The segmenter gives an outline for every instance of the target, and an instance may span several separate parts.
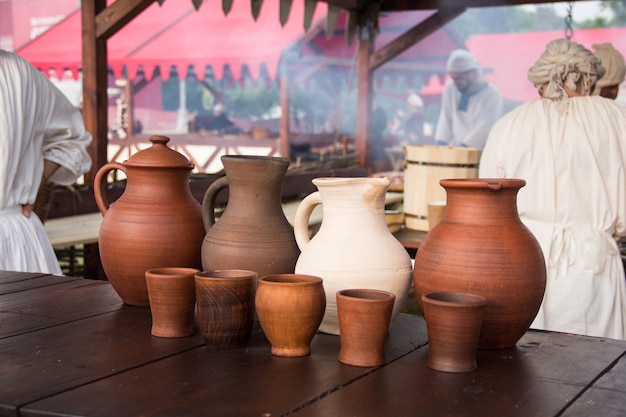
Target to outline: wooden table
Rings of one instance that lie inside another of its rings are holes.
[[[44,224],[45,229],[52,246],[56,249],[60,249],[81,244],[89,244],[98,242],[99,232],[103,217],[99,211],[93,213],[76,215],[52,219],[47,220]]]
[[[419,316],[401,315],[393,322],[386,348],[387,364],[377,368],[357,368],[341,364],[336,360],[340,345],[338,336],[317,334],[312,342],[312,355],[300,358],[272,357],[269,345],[258,325],[247,348],[231,350],[211,350],[205,347],[199,334],[175,340],[150,336],[150,309],[125,306],[107,282],[44,275],[0,271],[0,416],[219,416],[322,416],[327,417],[364,416],[626,416],[626,341],[621,341],[530,330],[513,349],[478,352],[478,369],[472,373],[452,374],[433,371],[426,367],[428,348],[424,321]]]

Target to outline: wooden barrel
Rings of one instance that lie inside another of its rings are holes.
[[[405,226],[410,229],[424,231],[429,231],[428,218],[428,201],[446,201],[446,193],[439,183],[440,179],[467,178],[478,178],[478,169],[482,150],[472,148],[448,146],[418,145],[407,145],[404,148],[405,158],[404,201]]]

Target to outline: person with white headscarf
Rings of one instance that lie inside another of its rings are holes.
[[[446,83],[443,90],[440,114],[435,132],[435,143],[439,145],[447,145],[467,147],[482,149],[490,129],[503,112],[503,99],[498,89],[483,79],[481,67],[472,53],[466,50],[458,50],[451,52],[447,64],[447,71],[450,78]]]
[[[593,93],[595,95],[599,95],[603,97],[615,100],[618,95],[620,85],[626,77],[626,64],[623,55],[618,51],[610,43],[592,44],[595,54],[601,61],[606,70],[606,74],[601,79],[597,81]]]
[[[626,234],[626,107],[599,96],[590,96],[595,83],[606,73],[598,57],[579,44],[563,38],[549,43],[544,52],[528,73],[528,78],[539,90],[541,97],[521,105],[498,120],[491,131],[482,154],[479,171],[479,177],[518,178],[526,179],[526,186],[519,191],[517,202],[520,218],[538,240],[546,261],[547,283],[543,302],[531,328],[619,339],[626,338],[626,285],[623,266],[616,240]]]
[[[0,49],[0,150],[0,270],[62,274],[59,264],[42,223],[32,208],[41,182],[46,181],[61,185],[71,185],[81,175],[89,170],[92,162],[87,149],[93,138],[85,129],[80,111],[38,70],[18,55]]]

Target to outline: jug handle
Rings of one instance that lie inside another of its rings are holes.
[[[204,195],[202,203],[202,218],[205,232],[209,230],[211,226],[215,223],[215,202],[218,192],[225,188],[229,186],[228,182],[228,178],[225,176],[218,179],[211,184],[208,188]]]
[[[94,195],[96,203],[100,211],[103,216],[109,208],[109,203],[106,196],[106,183],[103,187],[103,182],[105,182],[107,173],[115,169],[120,170],[126,174],[125,166],[120,163],[114,162],[109,162],[101,167],[96,174],[94,180]]]
[[[322,203],[321,195],[319,191],[317,191],[310,194],[302,200],[297,209],[294,220],[294,234],[297,244],[301,251],[307,246],[310,240],[309,229],[309,220],[312,213],[316,206]]]

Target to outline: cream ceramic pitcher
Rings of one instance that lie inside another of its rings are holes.
[[[392,316],[392,320],[404,307],[412,276],[411,259],[402,245],[389,231],[384,216],[386,192],[391,182],[386,178],[334,178],[313,178],[312,183],[319,189],[302,200],[296,211],[294,226],[295,238],[301,252],[296,264],[296,273],[323,277],[327,301],[325,314],[319,330],[325,333],[339,334],[336,300],[337,291],[347,289],[375,289],[388,291],[396,295]],[[323,208],[323,218],[319,231],[311,239],[309,232],[309,219],[314,208],[320,204]]]

